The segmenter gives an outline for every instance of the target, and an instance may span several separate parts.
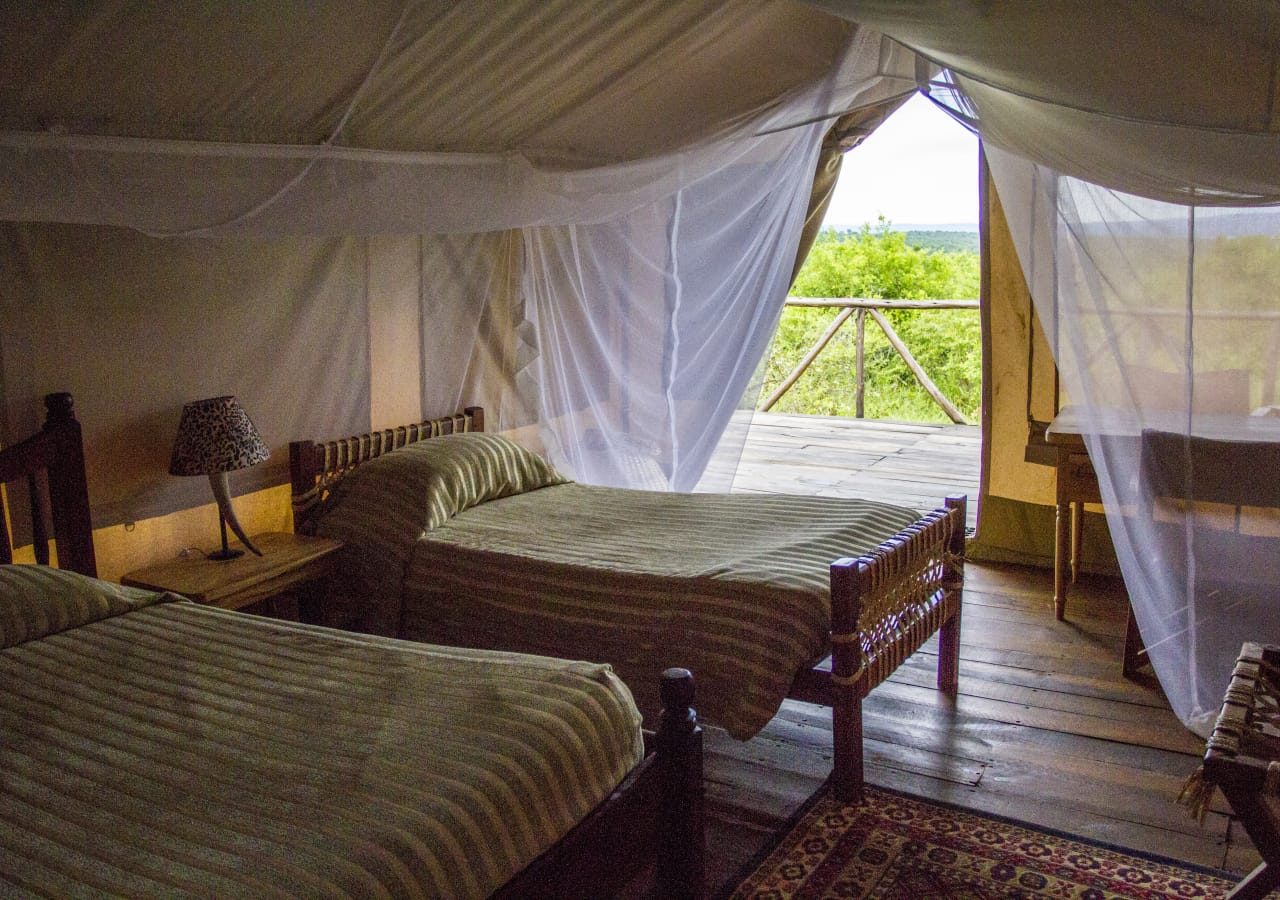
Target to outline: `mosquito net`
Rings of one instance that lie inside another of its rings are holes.
[[[1280,548],[1275,481],[1280,435],[1276,359],[1280,246],[1280,154],[1274,91],[1280,44],[1280,13],[1265,2],[1084,4],[999,2],[971,5],[929,1],[831,3],[822,5],[881,29],[946,69],[930,94],[982,135],[996,185],[1038,314],[1059,366],[1065,407],[1058,423],[1084,436],[1142,642],[1174,709],[1189,726],[1206,734],[1221,703],[1234,659],[1244,640],[1280,641]]]
[[[423,409],[447,411],[449,402],[484,404],[496,429],[524,428],[558,465],[584,481],[690,490],[719,445],[732,456],[735,442],[719,440],[746,395],[785,299],[824,133],[839,115],[911,92],[917,81],[913,55],[874,32],[798,3],[770,1],[463,4],[389,0],[372,4],[299,4],[291,16],[272,4],[234,6],[235,16],[198,1],[151,9],[53,4],[33,10],[0,9],[0,28],[13,52],[0,55],[0,218],[122,226],[172,240],[397,233],[421,235]]]
[[[1039,315],[1056,347],[1066,405],[1063,414],[1083,436],[1101,486],[1107,519],[1142,640],[1174,708],[1188,725],[1207,734],[1216,716],[1233,661],[1243,641],[1280,639],[1280,529],[1272,448],[1280,448],[1275,347],[1280,336],[1275,286],[1280,278],[1280,209],[1183,206],[1111,190],[996,151],[988,151],[1003,203],[1012,198],[1025,226],[1014,230]]]

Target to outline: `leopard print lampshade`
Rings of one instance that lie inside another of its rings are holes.
[[[169,467],[170,475],[197,475],[231,471],[248,467],[268,459],[269,451],[249,417],[233,396],[223,396],[187,403],[183,409]]]

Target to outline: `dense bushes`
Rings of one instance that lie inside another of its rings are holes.
[[[875,229],[865,225],[859,232],[823,232],[819,236],[790,293],[798,297],[902,299],[977,299],[979,289],[979,254],[966,251],[941,251],[912,245],[903,232],[894,231],[883,218]],[[890,310],[886,315],[907,347],[944,394],[970,419],[976,418],[981,392],[980,326],[977,310]],[[950,421],[917,381],[875,323],[867,317],[865,417],[917,421]],[[796,384],[775,405],[772,411],[851,416],[855,414],[855,326],[851,318]],[[786,308],[769,355],[761,396],[762,401],[787,376],[839,311],[837,309]]]

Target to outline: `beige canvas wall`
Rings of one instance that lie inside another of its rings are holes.
[[[217,515],[206,479],[169,476],[168,456],[183,402],[225,392],[238,395],[273,452],[269,462],[231,476],[238,516],[250,533],[291,529],[287,475],[288,440],[354,433],[421,417],[421,247],[417,237],[235,241],[163,241],[120,229],[40,225],[4,225],[0,245],[0,389],[5,441],[17,440],[39,427],[44,393],[70,390],[84,429],[100,573],[110,578],[193,547],[208,549],[218,540]],[[11,504],[21,521],[25,500]]]
[[[1053,564],[1055,481],[1053,466],[1027,461],[1032,420],[1048,423],[1064,398],[1058,398],[1052,347],[1037,316],[994,184],[984,164],[983,202],[984,206],[983,240],[984,244],[983,313],[988,346],[984,376],[983,444],[983,484],[977,533],[969,548],[973,558],[1048,566]],[[1082,552],[1084,570],[1114,571],[1114,554],[1100,509],[1088,506]]]

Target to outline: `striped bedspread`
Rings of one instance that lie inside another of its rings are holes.
[[[59,896],[382,896],[485,897],[556,841],[612,790],[643,755],[638,715],[625,686],[605,666],[410,644],[258,618],[134,592],[125,603],[103,603],[100,616],[29,618],[20,595],[8,617],[30,619],[46,635],[0,649],[0,894],[27,892]],[[4,619],[5,571],[0,566],[0,622]]]
[[[571,483],[551,486],[480,504],[425,532],[409,530],[396,535],[353,524],[378,518],[376,505],[334,509],[326,522],[345,521],[351,572],[362,580],[351,592],[383,606],[384,619],[401,615],[401,635],[414,640],[581,658],[610,663],[629,686],[646,717],[660,708],[650,673],[675,664],[690,668],[698,679],[699,716],[745,740],[774,716],[798,668],[825,655],[830,622],[829,566],[836,558],[861,554],[919,518],[913,510],[863,500],[763,495],[683,494],[626,490]]]

